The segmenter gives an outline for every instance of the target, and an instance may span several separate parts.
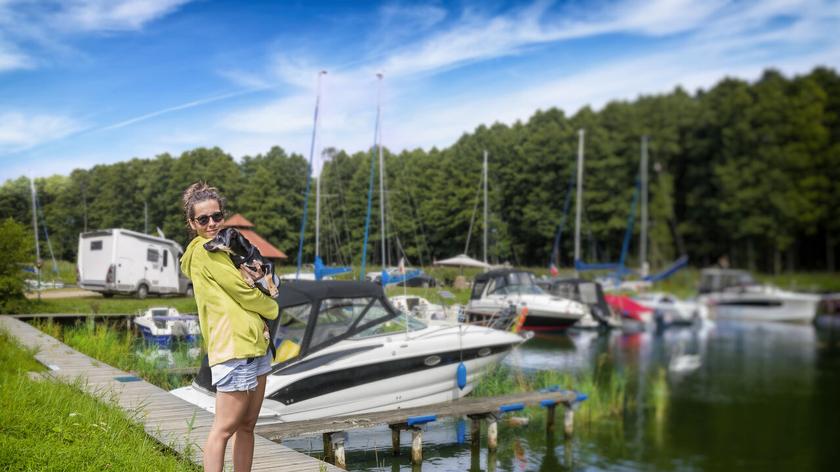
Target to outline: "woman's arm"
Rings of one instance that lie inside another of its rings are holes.
[[[247,284],[238,270],[234,267],[227,254],[222,252],[214,253],[203,251],[203,255],[206,259],[203,268],[207,276],[215,280],[229,296],[235,300],[243,309],[260,314],[264,318],[272,320],[278,316],[278,307],[276,302],[258,289],[251,287]]]

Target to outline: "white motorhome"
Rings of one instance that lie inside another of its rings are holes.
[[[192,296],[192,284],[180,271],[179,260],[183,250],[179,244],[171,240],[124,229],[117,228],[80,233],[77,261],[78,287],[102,293],[107,298],[116,293],[125,294],[134,294],[139,298],[144,298],[151,293],[158,294],[181,294]]]

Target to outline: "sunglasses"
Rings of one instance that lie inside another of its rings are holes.
[[[211,218],[216,223],[223,221],[224,215],[220,210],[210,215],[203,215],[193,218],[193,221],[197,222],[199,225],[204,226],[208,224]]]

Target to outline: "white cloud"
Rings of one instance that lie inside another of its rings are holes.
[[[698,3],[681,0],[653,2],[631,0],[623,3],[597,6],[588,11],[569,9],[549,12],[548,4],[540,2],[505,15],[486,16],[471,9],[436,32],[360,65],[339,67],[325,78],[320,142],[353,151],[367,149],[372,143],[376,89],[374,71],[385,71],[383,134],[385,144],[395,150],[416,147],[446,146],[478,125],[527,119],[536,109],[557,106],[572,114],[586,104],[597,108],[614,99],[632,100],[640,94],[665,93],[680,85],[689,90],[711,87],[725,75],[754,79],[767,67],[775,67],[787,73],[803,73],[818,65],[840,66],[840,47],[826,47],[840,23],[837,4],[814,1],[803,2],[781,1],[746,4],[715,1]],[[459,96],[417,96],[418,84],[433,83],[436,74],[469,63],[529,52],[535,46],[614,33],[669,37],[670,47],[663,52],[637,52],[633,58],[618,51],[609,59],[592,68],[559,71],[547,66],[544,78],[521,77],[514,83],[498,84],[498,90],[461,91]],[[249,139],[283,143],[292,151],[308,153],[308,140],[302,138],[311,132],[317,57],[291,58],[284,54],[271,59],[271,80],[284,82],[291,87],[284,97],[261,106],[234,111],[220,125],[221,129],[248,134]]]
[[[171,13],[190,0],[49,0],[38,2],[23,0],[2,0],[0,4],[0,72],[24,68],[32,68],[39,62],[33,59],[59,53],[75,55],[67,40],[68,35],[101,32],[132,31],[141,29],[148,23]]]
[[[51,17],[53,25],[71,30],[76,29],[83,31],[135,30],[140,28],[147,23],[170,13],[190,0],[81,0],[67,1],[60,1],[61,8]]]
[[[82,129],[82,125],[72,118],[60,115],[42,114],[26,114],[15,111],[0,112],[0,152],[7,153],[20,151],[40,144],[67,136]]]

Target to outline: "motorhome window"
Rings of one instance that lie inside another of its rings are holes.
[[[150,248],[147,251],[147,261],[155,263],[157,263],[159,259],[159,254],[156,249]]]
[[[169,252],[168,250],[164,250],[163,253],[163,266],[166,267],[168,266],[168,256]]]
[[[103,244],[102,240],[95,240],[90,242],[90,250],[93,251],[98,250],[102,250]]]

